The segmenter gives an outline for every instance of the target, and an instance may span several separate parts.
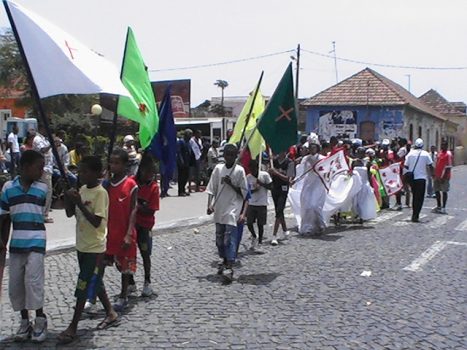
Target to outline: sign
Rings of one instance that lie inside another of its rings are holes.
[[[357,137],[357,119],[356,121],[357,111],[343,110],[341,111],[320,111],[319,124],[319,128],[318,132],[321,137],[328,140],[333,136],[352,139]]]
[[[159,81],[151,83],[153,88],[158,106],[159,106],[163,98],[166,91],[168,85],[171,85],[171,92],[172,110],[174,118],[186,118],[190,117],[191,93],[191,80],[188,79],[184,80],[179,80]]]

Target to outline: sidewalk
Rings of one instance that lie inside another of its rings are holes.
[[[156,224],[153,230],[155,232],[162,230],[168,230],[176,228],[199,225],[211,221],[212,217],[206,215],[207,195],[205,192],[193,193],[189,196],[185,197],[177,197],[177,189],[169,189],[170,197],[163,198],[160,202],[160,209],[156,214]],[[54,220],[54,224],[46,224],[47,236],[47,252],[55,251],[69,248],[75,246],[75,218],[67,218],[64,209],[55,209],[49,214]]]

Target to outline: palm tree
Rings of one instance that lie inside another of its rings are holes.
[[[215,80],[217,81],[213,84],[221,88],[221,107],[222,113],[224,110],[224,89],[228,87],[228,82],[224,80]]]

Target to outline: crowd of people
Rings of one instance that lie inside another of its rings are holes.
[[[359,139],[350,140],[333,137],[329,140],[320,140],[316,133],[301,137],[299,143],[276,155],[265,151],[256,159],[252,159],[248,151],[228,142],[213,141],[210,145],[203,142],[200,131],[185,130],[177,142],[177,162],[178,196],[183,197],[204,187],[208,195],[207,214],[212,215],[215,225],[215,241],[220,261],[216,271],[231,283],[245,224],[250,234],[250,249],[258,249],[265,241],[265,226],[267,222],[269,191],[274,204],[274,222],[270,244],[278,246],[281,229],[283,238],[290,234],[284,213],[288,200],[295,215],[299,235],[322,235],[332,220],[336,226],[347,220],[361,224],[376,217],[378,211],[390,208],[390,197],[395,197],[393,210],[402,211],[402,196],[407,207],[412,207],[412,221],[418,223],[427,181],[432,180],[430,196],[435,195],[438,203],[433,213],[445,213],[452,165],[452,154],[443,140],[440,151],[432,148],[428,154],[422,139],[417,139],[413,144],[402,138],[369,144]],[[85,145],[78,143],[70,153],[57,132],[53,140],[70,185],[64,196],[66,215],[76,217],[76,247],[79,272],[75,293],[76,303],[71,323],[58,337],[59,344],[74,342],[82,313],[95,307],[98,298],[107,313],[97,329],[104,329],[119,323],[119,314],[128,306],[128,295],[136,290],[134,275],[136,271],[138,248],[142,257],[144,273],[143,297],[152,295],[151,278],[152,231],[161,197],[166,196],[171,179],[160,178],[161,191],[157,179],[157,162],[148,152],[139,153],[135,139],[130,135],[125,136],[122,147],[113,149],[106,170],[100,156],[86,154]],[[14,129],[8,137],[8,152],[19,154],[11,157],[10,171],[13,178],[4,184],[1,196],[0,221],[1,232],[0,251],[10,242],[9,295],[13,309],[21,314],[20,327],[14,337],[19,341],[31,339],[36,342],[45,341],[47,334],[47,317],[44,311],[44,259],[46,244],[45,223],[51,222],[48,212],[50,207],[52,178],[60,166],[51,154],[51,145],[41,130],[29,133],[22,147],[15,144]],[[121,289],[115,304],[111,303],[104,286],[104,269],[114,264],[121,275]],[[386,191],[381,170],[395,165],[402,184],[394,194]],[[348,170],[334,174],[327,183],[320,172],[320,164],[336,156],[340,167]],[[33,323],[29,320],[30,309],[37,314]]]

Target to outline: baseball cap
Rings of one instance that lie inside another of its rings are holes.
[[[423,140],[420,138],[416,139],[416,140],[414,144],[416,148],[423,148],[424,144]]]

